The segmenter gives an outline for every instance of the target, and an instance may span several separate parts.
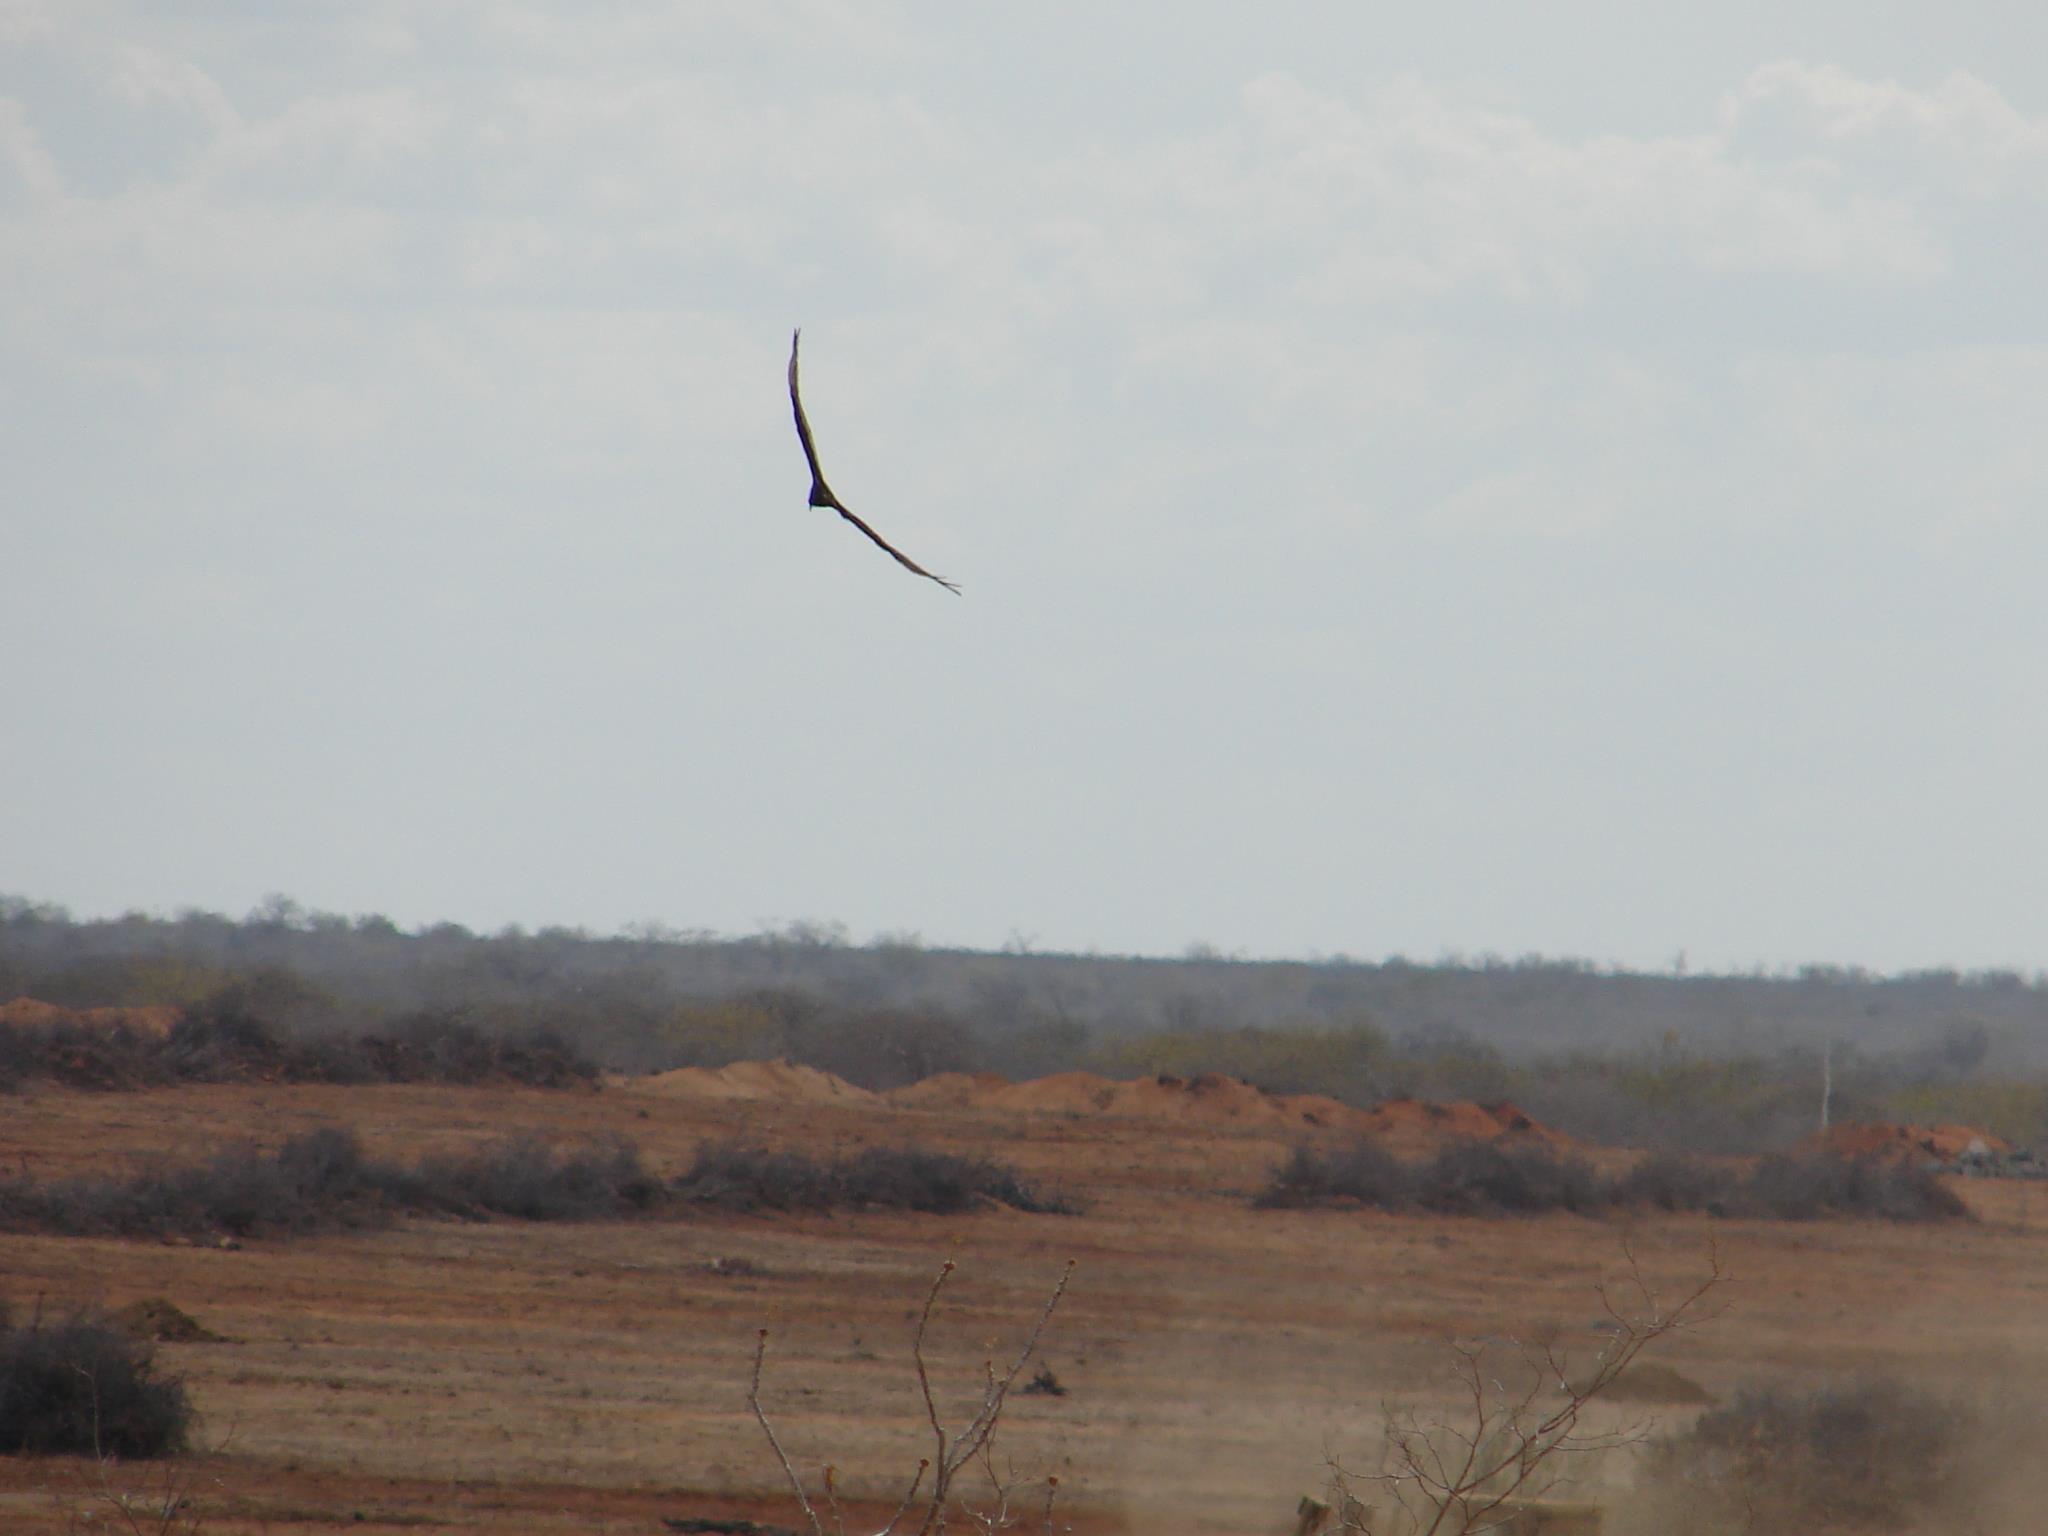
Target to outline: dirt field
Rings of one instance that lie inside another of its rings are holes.
[[[1931,1230],[1854,1221],[1791,1225],[1676,1218],[1627,1223],[1556,1217],[1489,1221],[1248,1210],[1244,1199],[1303,1128],[1281,1117],[1117,1114],[1071,1102],[991,1106],[966,1089],[908,1104],[827,1092],[744,1098],[653,1078],[584,1092],[457,1088],[197,1087],[128,1094],[45,1092],[0,1101],[0,1166],[46,1176],[195,1159],[236,1138],[271,1143],[314,1125],[352,1125],[374,1152],[408,1158],[517,1132],[631,1135],[658,1172],[678,1172],[704,1137],[734,1134],[818,1152],[905,1141],[994,1155],[1088,1203],[1079,1217],[991,1211],[965,1216],[708,1217],[590,1226],[417,1222],[379,1233],[218,1247],[0,1236],[0,1294],[16,1306],[166,1297],[228,1342],[160,1346],[160,1358],[187,1379],[217,1453],[198,1465],[193,1495],[207,1531],[661,1531],[661,1517],[718,1516],[802,1523],[743,1400],[756,1329],[772,1329],[766,1396],[794,1460],[808,1472],[831,1460],[853,1492],[884,1500],[927,1449],[908,1351],[914,1315],[941,1260],[959,1264],[934,1332],[935,1382],[957,1410],[976,1395],[980,1361],[1012,1349],[1068,1257],[1080,1266],[1041,1352],[1069,1395],[1012,1398],[1000,1444],[1019,1474],[1059,1473],[1062,1522],[1084,1532],[1284,1532],[1297,1496],[1322,1487],[1324,1455],[1369,1452],[1385,1400],[1425,1399],[1443,1383],[1448,1341],[1493,1336],[1552,1339],[1590,1357],[1601,1339],[1595,1283],[1622,1270],[1626,1240],[1653,1285],[1673,1293],[1704,1272],[1713,1245],[1730,1276],[1722,1315],[1655,1356],[1716,1395],[1762,1375],[1804,1384],[1832,1374],[1881,1369],[1943,1388],[1995,1393],[2048,1363],[2048,1184],[1962,1183],[1980,1222]],[[87,1461],[0,1458],[0,1532],[108,1529],[100,1471]],[[112,1492],[152,1488],[161,1472],[130,1466],[110,1472]],[[1680,1421],[1689,1410],[1627,1405],[1612,1414]]]

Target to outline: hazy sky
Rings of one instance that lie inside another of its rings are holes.
[[[1253,954],[1542,952],[1630,963],[2048,964],[2048,9],[2015,4],[1428,4],[855,4],[0,0],[0,889],[95,912],[251,907],[268,892],[399,921],[753,928],[803,917],[946,942],[1173,952],[1196,940]],[[911,578],[806,496],[782,371],[801,322],[808,409],[838,493],[965,596]]]

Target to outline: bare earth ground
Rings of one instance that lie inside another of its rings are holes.
[[[624,1133],[662,1174],[684,1168],[701,1139],[733,1134],[819,1153],[903,1140],[996,1156],[1089,1202],[1085,1215],[708,1217],[588,1226],[414,1222],[388,1231],[219,1248],[0,1235],[0,1295],[17,1307],[165,1296],[229,1342],[159,1346],[159,1359],[186,1379],[218,1452],[197,1467],[194,1495],[208,1531],[659,1531],[663,1515],[802,1521],[743,1402],[756,1329],[772,1329],[766,1397],[793,1458],[809,1473],[831,1460],[854,1491],[883,1502],[928,1448],[907,1352],[916,1311],[941,1260],[958,1261],[932,1340],[936,1383],[963,1419],[984,1359],[1012,1350],[1069,1256],[1080,1264],[1041,1353],[1070,1395],[1013,1397],[999,1443],[1020,1474],[1059,1473],[1062,1523],[1084,1532],[1284,1532],[1296,1497],[1321,1488],[1327,1451],[1370,1459],[1383,1400],[1425,1400],[1442,1389],[1447,1341],[1488,1336],[1554,1339],[1589,1357],[1599,1344],[1597,1283],[1622,1271],[1626,1240],[1655,1288],[1674,1294],[1702,1275],[1714,1245],[1731,1277],[1723,1315],[1655,1356],[1717,1394],[1764,1375],[1805,1385],[1831,1374],[1878,1370],[1980,1395],[2037,1377],[2048,1356],[2048,1184],[1963,1183],[1979,1223],[1934,1229],[1849,1221],[1799,1225],[1670,1218],[1627,1223],[1560,1217],[1484,1221],[1334,1212],[1253,1212],[1245,1202],[1300,1128],[816,1096],[815,1103],[681,1095],[652,1080],[585,1092],[465,1088],[216,1086],[115,1095],[48,1091],[0,1101],[0,1166],[47,1176],[196,1159],[242,1136],[268,1143],[317,1125],[352,1125],[375,1153],[408,1158],[532,1129],[554,1138]],[[162,1471],[62,1459],[0,1458],[0,1532],[105,1529],[104,1492],[156,1487]],[[1689,1410],[1629,1407],[1609,1413],[1679,1422]]]

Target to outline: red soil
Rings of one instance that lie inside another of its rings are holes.
[[[613,1079],[614,1083],[629,1084],[635,1091],[670,1097],[716,1100],[770,1100],[788,1103],[833,1103],[854,1104],[874,1102],[877,1096],[830,1073],[784,1060],[768,1062],[742,1061],[718,1069],[684,1068],[634,1079]]]
[[[1890,1123],[1843,1123],[1807,1138],[1796,1149],[1809,1155],[1830,1153],[1841,1156],[1952,1163],[1967,1155],[2007,1156],[2014,1150],[2008,1142],[1987,1131],[1963,1125],[1922,1126]]]
[[[19,997],[0,1006],[0,1025],[21,1028],[47,1028],[60,1025],[106,1029],[125,1027],[138,1035],[160,1039],[166,1036],[182,1016],[181,1009],[166,1005],[70,1009],[28,997]]]

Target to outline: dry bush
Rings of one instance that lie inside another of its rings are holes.
[[[519,1136],[463,1156],[427,1159],[401,1188],[412,1209],[475,1217],[498,1215],[533,1221],[586,1221],[616,1219],[652,1212],[666,1203],[667,1193],[658,1177],[643,1167],[637,1147],[625,1138],[604,1138],[579,1149],[558,1152],[537,1136]]]
[[[1587,1412],[1623,1379],[1645,1351],[1707,1318],[1712,1294],[1725,1280],[1717,1255],[1709,1254],[1707,1273],[1674,1303],[1664,1303],[1652,1292],[1628,1248],[1624,1278],[1597,1288],[1613,1333],[1591,1365],[1578,1368],[1552,1347],[1485,1343],[1454,1347],[1451,1379],[1462,1408],[1456,1415],[1434,1416],[1383,1408],[1383,1456],[1378,1472],[1361,1472],[1332,1459],[1329,1510],[1337,1532],[1369,1536],[1456,1536],[1513,1529],[1524,1505],[1561,1489],[1575,1464],[1644,1439],[1641,1425],[1603,1431],[1587,1427]]]
[[[1625,1515],[1626,1529],[1663,1536],[1794,1536],[1889,1532],[1939,1511],[1944,1524],[1970,1529],[1970,1507],[1982,1481],[1972,1463],[1979,1425],[1958,1405],[1896,1380],[1883,1379],[1799,1392],[1775,1386],[1744,1387],[1730,1404],[1702,1415],[1684,1432],[1654,1444],[1647,1459],[1637,1497]]]
[[[1409,1167],[1373,1140],[1363,1138],[1327,1151],[1298,1144],[1252,1202],[1259,1208],[1292,1208],[1354,1202],[1381,1209],[1400,1210],[1410,1207],[1412,1183]]]
[[[38,1079],[86,1089],[123,1090],[181,1082],[299,1081],[356,1084],[379,1082],[514,1082],[549,1088],[585,1086],[596,1080],[597,1066],[550,1028],[487,1031],[455,1010],[422,1011],[403,1016],[382,1032],[298,1032],[278,1024],[257,993],[237,984],[190,1006],[163,1037],[139,1033],[125,1024],[106,1026],[70,1021],[38,1025],[0,1025],[0,1090],[17,1090]]]
[[[778,1152],[736,1141],[720,1141],[701,1144],[690,1168],[675,1181],[674,1190],[680,1200],[731,1211],[756,1212],[824,1211],[832,1208],[833,1196],[829,1166],[798,1152]]]
[[[1676,1153],[1656,1151],[1615,1180],[1612,1189],[1615,1203],[1633,1208],[1674,1212],[1706,1212],[1717,1215],[1728,1215],[1728,1202],[1737,1190],[1737,1182],[1724,1166],[1707,1164]]]
[[[1560,1157],[1539,1148],[1513,1147],[1485,1141],[1456,1142],[1419,1164],[1403,1162],[1368,1138],[1328,1151],[1298,1146],[1253,1202],[1262,1208],[1357,1203],[1381,1209],[1455,1215],[1530,1214],[1554,1210],[1590,1212],[1610,1203],[1609,1188],[1589,1165],[1576,1158]]]
[[[988,1159],[968,1158],[913,1146],[866,1149],[851,1156],[821,1161],[798,1152],[778,1152],[730,1140],[702,1145],[690,1169],[675,1182],[674,1193],[683,1201],[737,1211],[821,1211],[844,1207],[902,1209],[945,1215],[992,1202],[1031,1212],[1067,1213],[1074,1209],[1069,1201],[1033,1190],[1009,1167]]]
[[[1939,1176],[1913,1164],[1868,1158],[1778,1156],[1762,1160],[1747,1179],[1742,1213],[1797,1220],[1829,1216],[1865,1216],[1905,1222],[1967,1219],[1969,1211],[1961,1199]]]
[[[1609,1202],[1607,1190],[1597,1173],[1585,1161],[1532,1148],[1505,1146],[1496,1142],[1469,1141],[1450,1145],[1416,1170],[1415,1202],[1422,1210],[1442,1214],[1531,1214],[1556,1210],[1586,1213]]]
[[[1862,1217],[1899,1221],[1968,1220],[1968,1208],[1939,1175],[1909,1164],[1834,1156],[1782,1156],[1764,1159],[1748,1172],[1723,1164],[1702,1163],[1671,1154],[1654,1154],[1620,1176],[1604,1177],[1582,1160],[1534,1148],[1479,1141],[1452,1144],[1427,1161],[1405,1164],[1368,1139],[1330,1150],[1298,1146],[1253,1200],[1261,1208],[1357,1204],[1388,1210],[1476,1216],[1566,1211],[1591,1215],[1614,1209],[1643,1209],[1780,1220]]]
[[[161,1043],[121,1024],[111,1027],[62,1021],[44,1025],[0,1025],[0,1090],[18,1091],[37,1080],[53,1081],[69,1087],[101,1090],[134,1089],[172,1081],[169,1070],[161,1059]]]
[[[152,1347],[96,1315],[80,1313],[52,1326],[38,1320],[0,1335],[0,1453],[66,1454],[134,1459],[174,1454],[185,1447],[193,1426],[192,1410],[182,1381],[156,1375]]]
[[[643,1168],[632,1142],[610,1139],[559,1154],[533,1138],[513,1138],[465,1156],[428,1159],[410,1170],[366,1155],[352,1131],[323,1127],[288,1139],[272,1153],[240,1144],[192,1167],[153,1170],[125,1179],[92,1176],[44,1182],[21,1176],[0,1181],[0,1230],[124,1236],[287,1235],[381,1225],[403,1214],[569,1221],[617,1218],[651,1210],[667,1199],[659,1180]]]

